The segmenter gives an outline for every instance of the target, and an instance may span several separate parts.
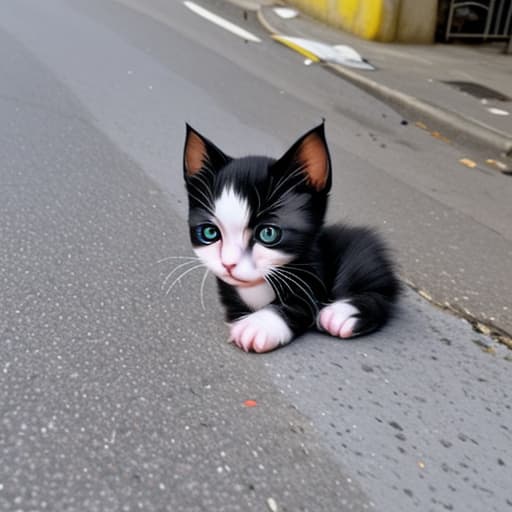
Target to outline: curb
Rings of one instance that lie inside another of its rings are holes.
[[[489,146],[508,156],[512,156],[512,136],[481,124],[477,121],[456,113],[446,110],[407,94],[379,83],[356,72],[337,64],[323,63],[324,66],[367,92],[400,108],[414,112],[438,125],[442,125],[451,134],[458,135],[462,134],[481,145]],[[279,33],[265,18],[262,7],[256,13],[258,21],[270,34],[275,35]]]

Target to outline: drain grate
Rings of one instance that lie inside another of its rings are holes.
[[[504,102],[507,101],[511,101],[511,98],[497,91],[490,88],[477,83],[472,82],[460,81],[444,81],[442,82],[453,87],[461,91],[471,95],[479,99],[495,100]]]

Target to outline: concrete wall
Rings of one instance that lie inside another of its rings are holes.
[[[438,0],[401,0],[401,7],[398,15],[396,36],[395,41],[399,42],[424,43],[428,44],[434,42],[434,37],[436,28],[438,5]]]
[[[437,14],[437,0],[288,0],[288,3],[297,6],[307,13],[321,20],[366,39],[384,42],[433,43]]]

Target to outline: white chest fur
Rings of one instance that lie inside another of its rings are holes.
[[[266,282],[262,283],[262,284],[250,287],[239,287],[237,290],[242,300],[254,311],[256,311],[270,304],[276,297],[272,287]]]

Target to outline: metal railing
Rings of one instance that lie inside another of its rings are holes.
[[[497,40],[499,39],[510,40],[512,33],[512,0],[463,1],[451,0],[450,3],[448,19],[445,36],[446,41],[452,38],[479,38],[485,40],[490,39]]]

